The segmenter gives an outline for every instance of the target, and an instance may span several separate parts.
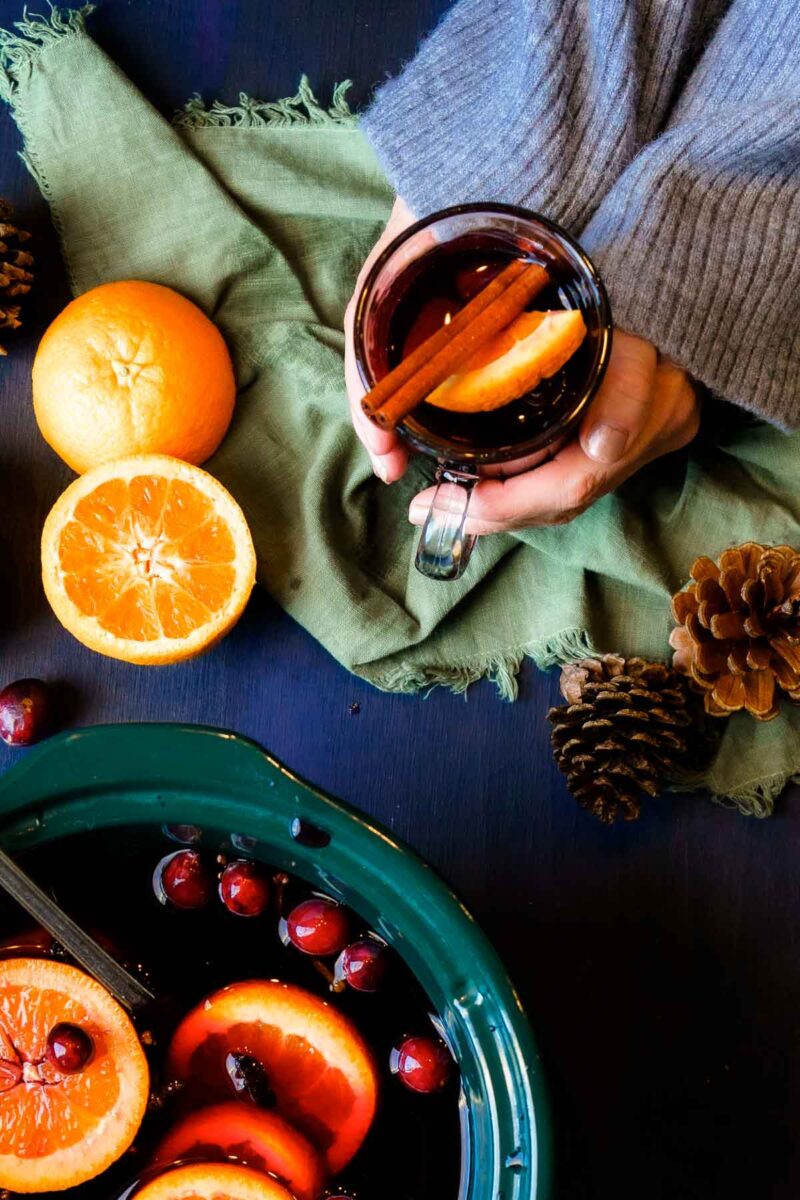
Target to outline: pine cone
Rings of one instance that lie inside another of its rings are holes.
[[[716,563],[706,556],[698,558],[691,569],[691,584],[673,597],[673,614],[678,625],[671,633],[675,669],[688,676],[695,689],[703,692],[706,712],[721,718],[744,708],[762,722],[773,719],[780,709],[776,685],[794,702],[800,702],[800,553],[787,546],[768,547],[752,542],[724,551]]]
[[[30,237],[29,233],[12,225],[9,220],[11,213],[9,205],[0,199],[0,329],[16,329],[21,325],[19,304],[9,303],[10,299],[28,294],[34,277],[29,269],[33,264],[33,256],[26,251],[18,248],[20,243],[27,241]],[[7,351],[0,344],[0,355],[6,355]]]
[[[686,760],[692,716],[690,695],[682,679],[663,663],[649,663],[642,659],[607,655],[600,659],[589,659],[562,667],[561,691],[568,705],[552,708],[547,715],[553,726],[551,737],[556,762],[567,778],[568,788],[578,802],[605,823],[612,823],[620,812],[627,821],[639,817],[641,794],[657,795],[677,766]]]

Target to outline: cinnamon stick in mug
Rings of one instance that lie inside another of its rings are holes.
[[[374,423],[385,429],[393,429],[446,378],[453,373],[483,344],[502,330],[523,312],[530,300],[548,284],[549,277],[545,267],[518,259],[513,261],[444,326],[424,342],[378,383],[362,400],[362,409]]]

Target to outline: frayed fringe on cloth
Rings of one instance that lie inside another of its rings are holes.
[[[773,815],[775,804],[787,786],[792,783],[800,783],[800,774],[788,773],[778,773],[764,779],[750,782],[733,792],[718,793],[713,790],[713,780],[703,777],[673,780],[670,791],[683,792],[703,791],[709,794],[712,800],[723,807],[737,811],[744,816],[763,819]]]
[[[217,100],[206,106],[199,94],[194,95],[173,117],[175,127],[189,129],[218,128],[299,127],[353,128],[357,121],[345,98],[352,81],[346,79],[335,86],[330,107],[325,108],[317,101],[308,78],[303,74],[296,95],[269,102],[256,99],[240,92],[238,105],[228,106]],[[13,105],[16,90],[27,79],[37,56],[64,37],[85,34],[85,23],[95,6],[89,3],[78,9],[60,9],[49,1],[49,16],[29,12],[26,5],[21,20],[14,23],[13,30],[0,30],[0,98]]]
[[[538,668],[543,670],[569,661],[573,661],[597,654],[587,632],[576,629],[569,629],[554,634],[544,641],[529,644],[483,660],[455,663],[444,666],[418,666],[402,662],[383,675],[368,676],[371,682],[382,690],[407,694],[422,692],[428,693],[441,685],[456,694],[464,694],[472,684],[484,679],[494,683],[501,699],[514,701],[519,693],[518,676],[525,658],[532,658]]]
[[[13,105],[15,92],[28,77],[35,61],[42,52],[65,36],[85,33],[85,19],[94,9],[95,5],[87,4],[79,9],[60,9],[51,4],[49,16],[29,13],[26,5],[21,20],[14,23],[13,29],[17,31],[0,29],[0,98]]]
[[[242,128],[277,127],[354,128],[357,120],[345,98],[352,81],[345,80],[335,86],[331,106],[326,109],[319,104],[305,74],[301,76],[297,93],[293,96],[270,102],[255,99],[240,92],[238,106],[227,106],[216,100],[207,108],[199,94],[194,95],[173,118],[173,125],[179,128],[195,129],[227,127]]]
[[[541,670],[598,654],[586,630],[564,629],[537,643],[516,647],[487,659],[451,664],[445,667],[421,667],[403,662],[382,674],[363,673],[380,690],[403,693],[426,693],[441,685],[462,696],[472,684],[486,678],[495,684],[502,699],[512,701],[518,696],[518,676],[525,658],[531,658]],[[227,106],[216,100],[207,107],[197,94],[175,115],[173,124],[180,129],[287,127],[350,129],[358,123],[345,98],[351,81],[344,81],[335,87],[330,107],[324,108],[316,99],[306,76],[302,75],[296,95],[272,102],[258,101],[241,92],[238,105]],[[86,19],[95,7],[89,3],[78,9],[59,9],[49,2],[49,16],[29,13],[27,6],[11,31],[0,29],[0,98],[15,107],[16,93],[29,78],[38,56],[65,37],[84,35]],[[800,774],[777,774],[748,783],[732,793],[715,793],[712,779],[699,775],[674,781],[673,788],[680,791],[710,790],[713,801],[749,817],[764,818],[772,814],[777,799],[789,782],[800,783]],[[53,205],[47,180],[38,166],[25,126],[22,112],[14,112],[27,146],[20,154],[51,204],[55,227],[62,233],[58,212]]]

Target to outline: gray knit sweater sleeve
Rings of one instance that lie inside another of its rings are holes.
[[[418,215],[457,202],[489,198],[522,204],[548,214],[577,234],[598,263],[609,290],[616,323],[649,339],[713,390],[782,426],[800,427],[800,45],[800,0],[473,0],[459,0],[399,77],[383,85],[362,123],[394,185]]]

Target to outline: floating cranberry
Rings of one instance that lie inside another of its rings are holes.
[[[275,1096],[270,1086],[268,1076],[261,1062],[254,1057],[240,1052],[229,1052],[225,1059],[225,1069],[236,1093],[243,1099],[248,1099],[261,1107],[270,1108],[275,1105]]]
[[[191,824],[163,824],[162,831],[165,836],[171,840],[183,844],[194,844],[199,842],[202,837],[202,831],[198,826]]]
[[[210,874],[202,857],[196,850],[184,849],[174,852],[162,858],[156,867],[153,877],[153,885],[156,896],[162,904],[172,903],[177,908],[188,910],[196,909],[206,904],[211,896],[212,882]]]
[[[72,1074],[81,1071],[89,1062],[93,1054],[94,1046],[91,1036],[79,1026],[67,1022],[55,1025],[48,1034],[46,1056],[49,1062],[62,1073]]]
[[[390,1062],[390,1068],[407,1088],[418,1093],[431,1093],[441,1090],[448,1082],[452,1068],[452,1059],[444,1043],[429,1037],[411,1037],[404,1040],[399,1047],[392,1051]]]
[[[249,835],[238,833],[230,833],[230,840],[233,847],[240,852],[248,853],[256,849],[257,843],[257,839]]]
[[[313,848],[324,848],[331,842],[330,834],[313,823],[301,817],[294,817],[290,827],[291,836],[301,844]]]
[[[260,915],[268,905],[270,892],[268,879],[262,868],[251,860],[238,860],[229,864],[222,873],[219,886],[219,895],[228,910],[238,916],[253,917]]]
[[[51,690],[45,683],[36,679],[23,679],[10,684],[0,691],[0,736],[5,743],[12,746],[28,746],[38,741],[51,730],[53,713],[53,700]]]
[[[348,941],[350,922],[346,910],[333,900],[326,897],[312,897],[297,905],[291,912],[286,923],[287,937],[295,947],[307,954],[322,957],[339,954]]]
[[[388,950],[387,946],[375,938],[368,937],[355,941],[346,947],[337,961],[335,972],[335,976],[346,981],[353,989],[363,992],[374,992],[379,990],[383,983],[389,963]]]

